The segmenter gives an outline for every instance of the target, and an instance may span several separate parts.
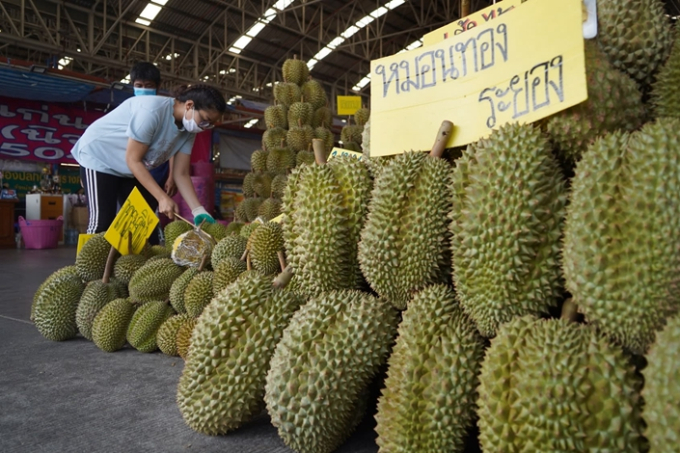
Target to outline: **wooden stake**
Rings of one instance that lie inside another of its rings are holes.
[[[313,139],[312,142],[316,164],[323,165],[327,163],[325,150],[325,146],[323,140],[319,139]]]
[[[285,258],[283,251],[278,251],[277,254],[279,260],[280,266],[282,272],[284,271],[286,267],[286,263]]]
[[[103,277],[102,280],[103,283],[107,284],[109,283],[111,274],[113,270],[113,265],[114,259],[118,251],[112,246],[111,247],[107,259]]]
[[[446,144],[453,130],[453,123],[447,120],[444,120],[441,125],[439,130],[434,144],[429,155],[432,157],[436,157],[441,158],[446,147]]]

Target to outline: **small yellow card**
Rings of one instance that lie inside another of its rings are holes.
[[[79,234],[78,242],[77,247],[77,251],[76,255],[78,255],[80,252],[85,243],[94,236],[96,236],[93,234]]]
[[[283,219],[284,215],[285,214],[280,214],[280,215],[275,217],[270,220],[270,222],[277,223],[281,223]]]
[[[363,153],[348,150],[336,147],[334,147],[329,155],[327,160],[331,159],[338,156],[347,156],[356,158],[359,160],[363,160],[364,156]]]
[[[337,96],[337,115],[354,115],[358,109],[362,108],[362,100],[361,96]]]
[[[125,202],[104,236],[111,245],[123,255],[141,253],[147,240],[155,228],[159,221],[155,213],[144,199],[138,189],[134,188]],[[129,249],[128,233],[132,233],[132,250]]]

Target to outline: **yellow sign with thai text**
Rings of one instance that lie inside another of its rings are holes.
[[[462,146],[487,136],[502,125],[510,122],[530,123],[546,117],[586,100],[587,94],[582,27],[582,0],[542,0],[528,2],[509,14],[505,14],[474,29],[432,45],[380,59],[371,62],[371,156],[381,156],[401,153],[407,150],[429,150],[443,120],[453,121],[454,129],[446,147]]]
[[[358,109],[362,108],[362,100],[361,96],[337,96],[336,102],[337,106],[337,115],[354,115]]]
[[[79,234],[78,242],[77,247],[76,256],[78,256],[82,248],[88,240],[89,241],[93,236],[94,238],[95,234]]]
[[[513,9],[528,0],[504,0],[495,4],[471,14],[457,21],[435,30],[423,36],[423,46],[429,46],[453,37],[498,18],[503,14]]]
[[[327,161],[335,157],[342,156],[347,156],[355,158],[362,161],[364,157],[363,153],[359,152],[352,151],[336,147],[334,147],[329,155]]]
[[[141,253],[149,237],[158,223],[158,219],[154,212],[136,187],[130,194],[104,236],[111,245],[123,255],[132,253],[137,254]],[[132,248],[129,247],[129,233],[132,233]]]

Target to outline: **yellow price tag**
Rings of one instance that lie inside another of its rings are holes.
[[[283,219],[284,215],[285,214],[281,214],[277,216],[276,217],[271,219],[270,222],[277,223],[281,223]]]
[[[96,236],[93,234],[79,234],[78,242],[77,247],[77,251],[76,256],[79,254],[82,248],[86,242],[90,240],[93,236]]]
[[[364,156],[363,153],[348,150],[340,148],[334,147],[329,155],[327,160],[331,159],[338,156],[346,156],[353,157],[359,160],[363,160]]]
[[[138,189],[134,188],[125,202],[104,236],[110,244],[123,255],[141,253],[148,238],[155,228],[159,221],[155,213],[144,199]],[[128,242],[128,233],[132,233],[132,250],[129,249]]]
[[[337,115],[354,115],[358,109],[362,108],[362,100],[361,96],[337,96]]]

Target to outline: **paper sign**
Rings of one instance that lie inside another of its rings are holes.
[[[393,155],[409,150],[430,150],[443,119],[453,122],[454,130],[447,143],[447,147],[462,146],[487,136],[502,125],[510,122],[531,123],[577,104],[588,98],[585,71],[581,0],[541,0],[527,2],[511,14],[507,14],[467,32],[432,45],[371,62],[371,156]]]
[[[331,159],[338,156],[347,156],[356,158],[359,160],[363,160],[364,154],[360,152],[356,152],[336,147],[334,147],[328,157],[327,160]]]
[[[285,214],[280,214],[279,216],[275,216],[277,217],[271,219],[270,222],[275,223],[281,223],[283,219],[284,215]]]
[[[145,200],[137,188],[134,188],[125,202],[104,236],[112,246],[123,255],[132,253],[137,254],[141,253],[149,237],[158,223],[158,219],[154,212]],[[132,233],[132,250],[129,249],[128,242],[128,233]]]
[[[76,257],[80,252],[85,243],[91,239],[96,234],[79,234],[78,242],[77,246],[77,250]]]
[[[362,100],[361,96],[337,96],[337,115],[354,115],[358,109],[362,108]]]
[[[497,18],[528,0],[505,0],[473,13],[455,22],[435,30],[423,36],[423,46],[429,46],[438,43],[445,39],[451,38]]]

